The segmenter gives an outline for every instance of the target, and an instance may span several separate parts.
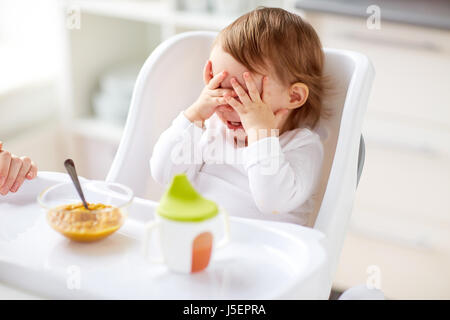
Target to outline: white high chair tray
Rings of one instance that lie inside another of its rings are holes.
[[[314,230],[291,224],[230,217],[230,243],[223,248],[215,251],[211,262],[207,269],[199,273],[186,275],[170,272],[164,264],[153,264],[144,259],[141,252],[144,224],[153,218],[153,211],[157,202],[136,198],[130,208],[127,220],[119,231],[107,238],[93,243],[78,243],[70,241],[55,231],[47,224],[44,211],[37,205],[36,197],[44,189],[62,181],[69,181],[68,176],[62,173],[40,172],[37,178],[24,184],[20,191],[0,199],[0,281],[14,287],[30,291],[45,298],[130,299],[247,299],[314,298],[319,294],[315,291],[324,269],[325,261],[325,252],[319,242],[324,235]]]

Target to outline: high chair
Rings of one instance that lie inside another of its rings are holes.
[[[321,120],[317,130],[323,142],[325,153],[322,178],[318,188],[316,206],[317,218],[313,224],[314,229],[321,231],[326,237],[324,244],[328,255],[328,273],[322,281],[323,285],[320,296],[324,299],[328,299],[348,226],[357,185],[362,171],[364,160],[364,141],[361,134],[362,123],[374,75],[374,69],[366,56],[355,52],[333,49],[324,49],[326,58],[325,73],[329,80],[331,87],[324,100],[324,107],[332,111],[331,116],[325,120]],[[195,100],[203,87],[202,71],[209,54],[216,32],[187,32],[175,36],[165,41],[156,48],[146,61],[138,75],[124,132],[119,148],[107,177],[107,181],[115,181],[132,187],[137,196],[158,199],[162,189],[151,179],[149,161],[153,147],[159,136],[170,124],[175,117]],[[359,290],[357,296],[364,299],[364,290]]]

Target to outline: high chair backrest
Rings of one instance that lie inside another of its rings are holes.
[[[332,283],[347,230],[352,210],[358,180],[364,160],[364,141],[361,134],[362,124],[375,74],[373,66],[366,56],[356,52],[324,48],[326,61],[324,73],[328,79],[329,89],[324,98],[323,107],[333,113],[326,119],[322,119],[317,129],[324,147],[324,161],[322,171],[322,176],[315,198],[316,209],[318,213],[313,227],[326,235],[325,245],[327,249],[329,262],[329,278],[327,291],[331,290]]]
[[[134,90],[128,117],[120,145],[106,180],[119,182],[132,187],[137,196],[158,200],[163,188],[151,180],[149,164],[153,146],[161,133],[179,113],[195,101],[203,87],[202,72],[204,65],[208,58],[216,32],[187,32],[168,39],[158,46],[145,62],[138,76]],[[358,53],[332,49],[324,49],[326,58],[325,73],[329,81],[329,88],[324,101],[324,107],[331,111],[330,118],[320,120],[317,130],[323,142],[325,152],[322,178],[315,196],[317,219],[310,225],[326,234],[325,244],[329,253],[330,271],[329,287],[336,268],[351,212],[356,188],[358,152],[362,122],[374,74],[373,68],[366,57]]]
[[[120,182],[133,188],[137,196],[158,200],[162,192],[161,186],[151,179],[149,163],[153,147],[161,133],[170,126],[172,120],[183,110],[195,101],[204,86],[202,71],[209,55],[213,40],[216,36],[216,32],[188,32],[173,37],[160,44],[152,53],[145,62],[137,78],[127,120],[121,142],[110,170],[107,176],[107,180]]]

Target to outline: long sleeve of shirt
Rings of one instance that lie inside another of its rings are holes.
[[[215,115],[205,123],[204,129],[195,126],[181,113],[162,134],[154,147],[150,163],[152,176],[159,183],[167,185],[176,173],[186,173],[196,190],[205,197],[214,201],[225,208],[231,215],[252,218],[306,224],[307,217],[311,212],[311,198],[319,181],[323,155],[322,145],[318,134],[308,129],[300,128],[283,133],[280,137],[270,137],[258,140],[246,147],[235,147],[232,139],[228,139],[230,131]]]
[[[154,147],[150,161],[151,174],[154,179],[165,186],[175,174],[181,173],[185,173],[191,180],[202,165],[201,150],[199,143],[204,130],[191,122],[185,116],[182,111],[173,121],[170,127],[162,133]]]
[[[270,137],[259,140],[250,145],[244,152],[244,165],[248,174],[249,186],[256,205],[262,213],[287,213],[293,211],[307,201],[313,192],[319,177],[322,162],[323,152],[318,135],[311,134],[311,131],[304,131],[283,148],[278,137]]]

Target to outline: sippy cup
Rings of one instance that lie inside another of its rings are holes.
[[[174,175],[172,182],[161,199],[155,213],[155,220],[149,223],[146,227],[144,243],[144,255],[148,258],[148,246],[151,233],[156,227],[159,232],[160,246],[162,254],[162,259],[148,259],[154,262],[164,262],[170,270],[183,273],[192,273],[200,271],[207,267],[211,259],[214,250],[225,245],[229,239],[229,231],[228,216],[224,208],[218,207],[216,203],[203,197],[193,188],[185,174]]]

